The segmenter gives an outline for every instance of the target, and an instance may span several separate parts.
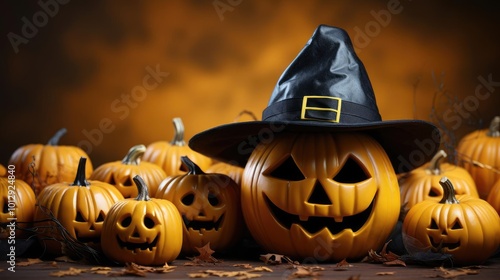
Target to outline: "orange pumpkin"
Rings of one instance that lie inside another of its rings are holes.
[[[234,165],[223,162],[217,162],[209,167],[204,171],[207,173],[215,173],[224,174],[228,176],[236,182],[239,187],[241,185],[241,181],[244,170],[245,169],[235,165]]]
[[[401,203],[404,205],[406,210],[410,209],[415,204],[424,200],[431,200],[440,201],[443,195],[443,189],[439,183],[440,180],[444,175],[454,182],[455,192],[458,195],[467,194],[478,198],[479,196],[474,182],[467,170],[458,166],[448,163],[441,163],[447,154],[441,149],[432,159],[429,163],[407,173],[399,178],[399,182],[401,194]]]
[[[497,116],[491,121],[489,129],[477,130],[464,136],[460,141],[457,148],[458,154],[460,161],[460,165],[464,167],[470,173],[476,184],[479,195],[481,198],[486,199],[492,187],[500,178],[500,116]]]
[[[493,186],[487,198],[487,202],[496,210],[499,215],[500,215],[500,180],[498,180]]]
[[[96,180],[108,183],[115,186],[122,194],[125,198],[136,197],[138,194],[138,190],[133,180],[136,175],[140,175],[143,179],[150,189],[148,190],[150,194],[154,196],[156,189],[163,180],[167,177],[162,168],[155,164],[149,162],[141,161],[141,158],[147,148],[143,145],[136,145],[130,149],[122,161],[118,161],[106,163],[96,168],[90,177],[91,180]]]
[[[62,236],[56,226],[50,219],[56,219],[71,237],[96,249],[100,249],[100,237],[104,219],[112,206],[117,202],[124,199],[120,192],[113,186],[107,183],[94,180],[87,181],[85,175],[86,158],[81,158],[79,162],[78,169],[74,181],[69,183],[58,183],[47,186],[41,192],[38,197],[38,206],[35,211],[35,225],[40,229],[38,232],[41,243],[45,246],[47,253],[54,255],[60,255],[64,253],[61,241],[63,240]]]
[[[7,172],[7,170],[1,163],[0,166],[0,177],[2,177],[6,176]]]
[[[30,144],[20,147],[14,151],[9,160],[9,165],[14,165],[16,172],[16,178],[20,179],[33,186],[37,196],[45,186],[57,183],[65,182],[69,182],[74,179],[76,175],[78,162],[81,157],[88,158],[88,155],[80,148],[76,146],[72,146],[58,145],[60,138],[66,133],[66,129],[62,128],[50,139],[46,145],[40,144]],[[92,162],[88,159],[86,165],[86,176],[89,177],[93,170]]]
[[[422,252],[429,251],[452,255],[454,265],[463,265],[482,264],[498,250],[500,243],[500,217],[493,207],[483,200],[466,195],[455,196],[452,182],[444,176],[440,181],[443,191],[443,197],[440,201],[426,200],[416,204],[408,212],[403,222],[403,234],[405,242],[410,239],[413,247],[414,243],[420,244]]]
[[[4,209],[0,213],[0,239],[6,239],[12,236],[16,238],[23,238],[29,235],[25,229],[30,228],[33,221],[35,209],[35,194],[31,187],[23,181],[19,179],[15,179],[14,175],[9,175],[9,177],[0,177],[0,209]],[[15,224],[15,229],[11,226]]]
[[[123,264],[132,262],[142,265],[163,265],[176,259],[181,250],[183,234],[182,231],[182,221],[178,210],[170,201],[161,199],[151,198],[148,193],[148,187],[142,178],[137,174],[133,179],[138,189],[138,194],[136,198],[131,198],[122,200],[113,205],[104,221],[101,238],[102,248],[104,253],[109,259]]]
[[[400,209],[400,199],[399,188],[395,172],[385,151],[378,142],[366,134],[356,133],[277,133],[273,141],[259,144],[250,156],[244,171],[241,188],[242,208],[248,229],[257,242],[266,250],[294,258],[312,258],[317,261],[339,261],[345,259],[361,259],[370,249],[377,250],[383,246],[397,222]]]
[[[151,162],[160,166],[165,172],[167,176],[169,176],[185,174],[187,170],[184,170],[180,158],[182,156],[187,156],[197,163],[202,169],[208,168],[212,163],[212,159],[194,151],[188,146],[184,140],[184,127],[181,118],[173,118],[174,130],[174,135],[173,140],[169,142],[165,141],[160,141],[154,142],[147,146],[147,148],[142,159],[147,162]]]
[[[244,225],[241,212],[239,187],[228,175],[212,173],[205,173],[192,161],[187,157],[180,158],[188,173],[167,178],[159,186],[156,197],[168,200],[174,203],[183,218],[183,238],[182,255],[192,255],[198,252],[196,248],[210,243],[211,249],[220,252],[230,249],[239,241],[242,236]]]

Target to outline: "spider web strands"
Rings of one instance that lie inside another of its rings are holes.
[[[60,242],[63,249],[63,253],[73,259],[78,260],[83,260],[93,264],[108,264],[110,261],[105,257],[103,253],[91,247],[72,236],[68,231],[54,215],[50,210],[45,207],[40,205],[37,202],[37,206],[41,209],[48,218],[34,221],[35,224],[40,223],[48,223],[48,225],[42,225],[33,227],[30,231],[35,234],[41,240],[48,240]],[[45,232],[48,228],[50,235],[49,237]],[[59,234],[53,234],[55,229]]]

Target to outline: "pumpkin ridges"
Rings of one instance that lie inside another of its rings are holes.
[[[147,199],[147,195],[148,187],[140,176],[136,175],[134,180],[138,189],[138,197],[126,199],[113,204],[103,224],[103,233],[101,237],[104,252],[108,257],[120,263],[131,262],[144,265],[162,265],[175,259],[178,255],[181,249],[182,241],[182,222],[181,217],[175,206],[170,201],[153,198]],[[137,249],[133,252],[119,246],[116,239],[129,243],[129,239],[135,231],[138,236],[134,238],[151,243],[152,239],[158,238],[158,242],[153,251]],[[147,230],[143,228],[143,218],[150,217],[154,219],[155,223],[153,227]],[[120,222],[126,217],[130,217],[131,221],[128,225],[124,225]]]

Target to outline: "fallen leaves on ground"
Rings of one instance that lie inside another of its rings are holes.
[[[295,266],[295,271],[291,273],[288,277],[288,279],[299,278],[304,278],[320,276],[322,274],[318,271],[321,271],[325,269],[319,266]]]
[[[69,269],[65,270],[61,270],[54,272],[53,272],[48,275],[55,277],[74,276],[76,276],[87,271],[87,269],[81,269],[70,267]]]
[[[362,261],[364,262],[381,263],[385,265],[394,266],[406,266],[406,263],[400,259],[400,256],[391,252],[387,252],[387,246],[390,241],[386,242],[388,243],[385,243],[382,249],[379,253],[372,249],[368,252],[368,256],[363,259]]]
[[[354,266],[350,264],[345,260],[347,259],[343,259],[343,260],[336,264],[335,268],[333,269],[336,271],[340,271],[349,270],[347,269],[351,267]]]
[[[263,275],[255,272],[273,272],[273,270],[267,267],[263,266],[254,267],[249,264],[234,264],[233,267],[240,267],[248,270],[231,271],[221,270],[212,270],[212,269],[200,271],[193,273],[186,274],[191,278],[206,278],[211,276],[222,277],[233,277],[238,280],[257,278]]]
[[[31,265],[39,263],[40,263],[44,262],[40,259],[36,258],[28,258],[27,261],[23,261],[16,263],[16,266],[18,266],[22,267]]]
[[[215,252],[215,251],[210,248],[210,242],[209,242],[202,247],[196,247],[199,253],[199,255],[191,258],[187,257],[192,261],[184,264],[186,266],[192,266],[201,265],[201,263],[217,263],[222,262],[211,255]]]
[[[111,276],[124,276],[128,275],[145,277],[148,273],[167,273],[173,271],[175,268],[175,266],[169,266],[166,262],[164,266],[160,267],[155,267],[139,265],[134,263],[126,263],[125,268],[120,271],[114,272],[115,271],[111,271],[106,275]]]
[[[470,275],[475,275],[480,274],[478,270],[466,268],[448,269],[441,267],[435,269],[438,271],[438,274],[429,277],[436,278],[441,278],[448,279],[455,278],[459,276]]]

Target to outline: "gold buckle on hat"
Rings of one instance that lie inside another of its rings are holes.
[[[304,96],[303,99],[301,113],[301,119],[304,120],[314,120],[327,121],[335,123],[338,123],[340,119],[341,107],[342,99],[338,97],[320,96]],[[336,108],[324,107],[309,107],[307,106],[309,98],[310,99],[327,99],[336,100],[337,104]],[[317,111],[326,111],[335,112],[337,116],[333,119],[324,118],[316,118],[306,117],[306,112],[310,110]]]

